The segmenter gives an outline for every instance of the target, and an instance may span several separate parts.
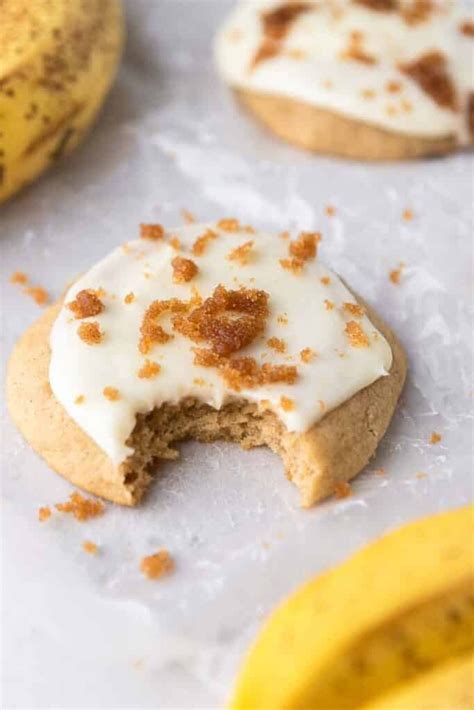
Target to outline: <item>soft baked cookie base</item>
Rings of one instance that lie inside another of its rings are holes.
[[[392,346],[393,362],[389,375],[378,380],[329,413],[308,431],[302,434],[288,432],[272,412],[259,413],[255,405],[244,401],[235,401],[219,411],[190,400],[174,407],[166,405],[148,414],[138,415],[136,427],[129,441],[136,453],[122,465],[116,467],[101,449],[72,419],[53,395],[49,382],[50,347],[49,338],[51,328],[61,306],[60,302],[47,310],[22,336],[13,350],[7,373],[7,402],[11,416],[26,439],[51,467],[75,485],[119,504],[134,505],[139,502],[151,479],[151,473],[160,458],[174,458],[179,454],[170,444],[190,437],[203,441],[222,439],[238,442],[244,449],[266,444],[280,455],[284,463],[287,477],[295,483],[300,492],[302,506],[306,507],[333,493],[336,484],[350,480],[363,468],[372,456],[390,421],[405,380],[406,360],[404,352],[390,329],[368,308],[368,316]]]
[[[240,89],[233,89],[238,99],[272,131],[281,138],[311,151],[357,159],[376,161],[381,160],[399,160],[447,154],[457,149],[455,137],[450,135],[440,138],[413,136],[392,132],[337,113],[286,97],[266,94]]]

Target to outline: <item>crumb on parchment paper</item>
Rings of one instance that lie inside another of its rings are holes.
[[[143,557],[140,563],[140,569],[144,576],[151,580],[156,580],[167,574],[171,573],[175,568],[175,564],[167,549],[162,549],[151,555]]]

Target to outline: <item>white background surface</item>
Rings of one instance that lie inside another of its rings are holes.
[[[38,307],[7,280],[14,269],[23,270],[57,297],[67,281],[118,244],[136,235],[139,221],[158,220],[172,227],[180,222],[180,209],[188,208],[202,220],[234,215],[259,227],[321,229],[325,235],[320,256],[378,309],[397,331],[410,356],[410,374],[401,405],[372,465],[354,482],[354,495],[346,501],[328,501],[309,511],[299,510],[296,492],[286,480],[278,458],[263,449],[244,453],[229,445],[184,445],[180,461],[165,466],[142,507],[135,511],[108,506],[104,517],[82,524],[60,515],[41,525],[37,522],[37,507],[66,499],[72,489],[29,450],[3,410],[1,437],[2,471],[2,594],[3,708],[218,708],[228,696],[241,655],[267,612],[296,584],[341,559],[365,542],[415,516],[464,504],[472,498],[472,185],[472,157],[466,154],[408,164],[367,165],[308,155],[274,140],[239,109],[213,72],[210,41],[229,4],[210,1],[129,1],[129,41],[119,80],[91,137],[76,154],[0,211],[0,244],[2,259],[2,353],[4,363],[15,340],[38,315]],[[154,583],[144,579],[138,569],[139,558],[161,546],[168,547],[178,564],[174,576]],[[95,540],[103,549],[98,559],[87,555],[80,548],[85,538]],[[407,265],[399,287],[389,283],[388,274],[402,259]],[[434,429],[443,435],[436,447],[427,442]],[[327,204],[336,206],[337,215],[329,220],[323,211]],[[405,207],[414,210],[412,222],[402,220]],[[378,466],[387,469],[385,478],[373,474]]]

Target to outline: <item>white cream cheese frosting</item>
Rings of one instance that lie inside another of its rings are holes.
[[[423,137],[454,136],[460,145],[472,142],[474,106],[474,28],[471,4],[454,0],[314,0],[307,2],[276,0],[241,0],[216,36],[215,53],[218,70],[225,82],[236,88],[290,98],[395,132]],[[293,14],[286,9],[297,6]]]
[[[192,397],[217,409],[236,398],[250,401],[272,410],[290,431],[305,432],[329,411],[389,372],[393,354],[386,340],[356,304],[354,297],[338,277],[314,258],[306,260],[299,272],[283,267],[280,262],[290,258],[288,236],[238,229],[227,231],[217,225],[190,225],[168,232],[158,240],[139,239],[116,249],[82,276],[69,290],[51,332],[50,385],[55,396],[72,419],[95,441],[114,463],[120,464],[133,452],[126,442],[133,430],[137,413],[145,413],[165,403],[179,403],[183,398]],[[196,343],[172,329],[169,314],[164,314],[158,323],[174,336],[167,342],[154,344],[146,355],[139,350],[140,330],[146,309],[156,300],[171,299],[190,300],[198,294],[206,300],[219,284],[232,291],[241,288],[264,290],[268,295],[268,315],[263,333],[234,355],[253,357],[260,364],[288,365],[297,367],[297,379],[293,384],[275,383],[233,391],[215,367],[203,367],[194,363]],[[103,306],[101,313],[78,319],[68,306],[83,289],[97,293]],[[193,260],[199,272],[187,283],[174,283],[172,261],[177,255]],[[98,344],[91,344],[79,337],[78,328],[87,323],[97,323],[103,337]],[[192,245],[209,227],[218,236],[209,241],[201,255],[193,254]],[[228,259],[229,253],[248,241],[252,242],[246,263]],[[157,363],[161,370],[152,378],[139,377],[138,373],[147,362]],[[350,336],[351,326],[367,340],[362,348]],[[267,344],[272,337],[284,344],[284,352],[279,352]],[[103,395],[108,387],[116,394],[115,399]]]

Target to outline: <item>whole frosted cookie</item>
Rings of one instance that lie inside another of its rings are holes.
[[[279,136],[307,149],[362,159],[399,159],[446,153],[472,143],[474,131],[474,23],[470,3],[447,0],[324,0],[283,2],[279,0],[241,0],[218,34],[214,48],[219,74],[235,91],[240,100]]]
[[[405,378],[405,356],[391,331],[317,258],[319,233],[302,233],[292,241],[287,234],[267,234],[239,224],[234,218],[167,231],[159,225],[141,225],[142,238],[119,247],[72,285],[62,302],[52,307],[24,335],[15,347],[9,366],[7,386],[9,410],[24,436],[55,470],[83,488],[125,505],[138,502],[160,459],[176,458],[175,442],[188,438],[206,441],[225,439],[239,443],[244,449],[266,444],[283,458],[288,478],[298,486],[305,507],[328,495],[359,472],[373,454],[390,421]]]

